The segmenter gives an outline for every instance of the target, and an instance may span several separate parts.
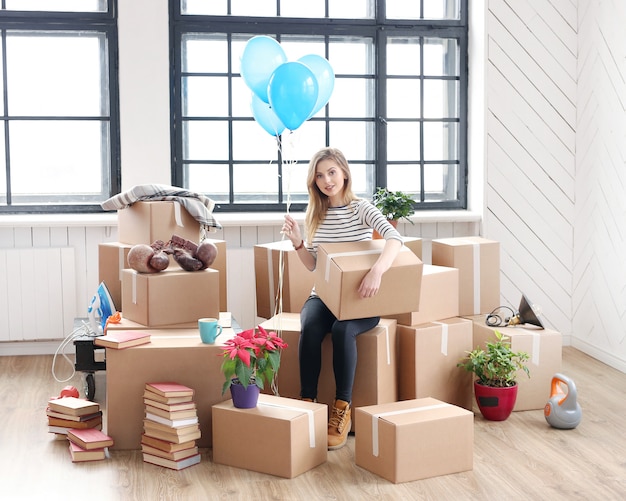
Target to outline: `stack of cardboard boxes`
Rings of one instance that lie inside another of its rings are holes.
[[[403,270],[392,278],[389,272],[384,275],[377,303],[349,296],[359,272],[368,269],[376,255],[372,248],[383,244],[370,243],[320,245],[316,273],[309,273],[300,262],[295,252],[282,242],[255,246],[255,270],[257,282],[257,315],[268,319],[262,326],[280,331],[291,346],[297,346],[300,329],[299,312],[314,283],[317,292],[339,319],[382,316],[380,325],[356,338],[359,355],[353,397],[356,424],[368,422],[367,431],[356,433],[356,462],[392,481],[412,480],[471,468],[471,426],[467,428],[467,419],[473,419],[473,382],[471,374],[456,366],[466,352],[494,338],[494,330],[498,328],[511,338],[513,349],[530,353],[530,380],[521,377],[516,410],[542,410],[549,396],[551,376],[561,368],[561,334],[547,329],[541,330],[524,325],[513,327],[490,327],[485,324],[486,316],[500,305],[500,247],[498,242],[479,237],[464,237],[432,240],[432,265],[421,264],[421,239],[408,239],[405,243],[418,257],[419,278],[413,276],[404,262],[395,262],[390,272]],[[451,462],[449,458],[439,458],[440,469],[433,469],[433,463],[411,462],[408,473],[403,459],[416,452],[397,442],[411,430],[419,433],[428,428],[444,436],[462,429],[465,437],[458,441],[454,454],[464,460]],[[295,398],[299,397],[299,367],[296,350],[284,351],[278,378],[278,389],[281,395]],[[375,421],[392,428],[390,437],[395,437],[393,457],[401,457],[400,463],[393,466],[372,456],[372,425]],[[323,345],[323,357],[318,400],[330,405],[334,396],[334,382],[332,374],[332,350],[328,337]],[[275,314],[278,295],[279,258],[289,270],[283,274],[283,291],[289,291],[289,301],[282,300],[282,313]],[[362,440],[367,440],[366,446],[359,446]]]

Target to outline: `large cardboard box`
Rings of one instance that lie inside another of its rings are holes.
[[[314,285],[315,275],[304,266],[289,240],[256,245],[254,247],[254,264],[256,284],[256,302],[257,316],[262,318],[269,319],[277,312],[277,298],[282,300],[281,311],[299,313],[306,300],[310,295]],[[278,295],[282,277],[282,297]]]
[[[396,319],[399,325],[411,326],[443,319],[459,316],[459,270],[454,268],[424,264],[419,305],[419,311],[408,312],[389,316]]]
[[[228,288],[227,284],[228,280],[227,267],[227,250],[226,241],[222,240],[206,238],[202,241],[207,241],[217,245],[218,253],[214,261],[209,268],[219,271],[219,288],[220,292],[219,297],[219,307],[222,312],[228,311],[228,301],[227,294]]]
[[[397,401],[396,320],[382,318],[378,326],[357,336],[358,357],[352,399],[352,407]],[[300,315],[292,313],[282,313],[260,324],[267,330],[273,330],[280,334],[289,346],[282,352],[281,363],[277,378],[278,392],[282,397],[300,398],[300,380],[298,350],[298,345],[300,334]],[[322,365],[318,388],[317,401],[331,407],[335,399],[335,383],[332,362],[332,344],[329,333],[322,344]]]
[[[127,319],[151,327],[155,327],[192,322],[204,317],[218,317],[220,309],[219,271],[212,269],[190,272],[179,269],[168,269],[161,272],[152,274],[143,274],[130,269],[122,270],[122,315]]]
[[[233,329],[225,329],[215,345],[202,344],[197,327],[193,329],[149,329],[151,340],[149,344],[118,350],[106,348],[106,432],[115,439],[114,449],[127,450],[139,450],[145,411],[143,399],[145,383],[152,382],[173,381],[193,388],[201,433],[201,437],[198,441],[199,447],[210,447],[212,443],[212,431],[211,424],[212,406],[229,398],[221,394],[224,377],[220,369],[222,361],[221,354],[224,342],[235,335]]]
[[[118,211],[118,240],[123,243],[130,244],[151,244],[157,240],[168,242],[174,234],[198,244],[200,237],[200,225],[180,203],[172,201],[140,201]]]
[[[99,282],[104,282],[108,289],[117,311],[121,309],[122,301],[121,282],[122,278],[122,270],[129,267],[127,259],[128,253],[133,245],[117,242],[101,243],[98,247],[98,260]]]
[[[500,305],[500,246],[499,242],[475,236],[465,237],[436,239],[432,240],[432,264],[436,265],[459,268],[459,315],[463,316],[489,313]]]
[[[116,323],[110,322],[107,326],[107,331],[134,330],[138,330],[153,329],[150,327],[128,319],[121,316],[120,320]],[[233,321],[231,312],[220,312],[218,317],[220,325],[224,328],[237,327],[240,327]],[[198,329],[198,322],[197,321],[160,326],[157,329]]]
[[[495,329],[510,337],[512,351],[522,351],[528,353],[530,358],[526,363],[530,373],[530,378],[522,371],[517,376],[518,390],[514,411],[533,410],[543,409],[550,396],[552,376],[561,371],[562,359],[562,334],[553,330],[521,325],[510,327],[491,327],[486,325],[486,315],[479,315],[470,317],[473,322],[473,347],[484,346],[487,341],[495,341]]]
[[[408,248],[422,261],[423,249],[422,243],[422,239],[418,237],[414,237],[402,236],[404,245]]]
[[[471,470],[473,466],[473,413],[465,409],[430,398],[425,398],[373,406],[356,408],[355,461],[357,465],[394,483],[400,483]]]
[[[470,320],[455,317],[434,322],[411,326],[398,325],[397,331],[398,341],[398,391],[400,401],[427,397],[431,397],[471,410],[473,405],[473,379],[471,373],[457,367],[457,363],[472,349],[472,324]]]
[[[327,461],[327,411],[325,405],[269,395],[261,394],[256,408],[248,409],[236,409],[230,400],[214,405],[212,410],[213,428],[213,462],[287,478],[293,478]],[[271,451],[271,457],[260,453],[254,451]]]
[[[379,257],[385,243],[384,239],[358,242],[319,244],[317,262],[315,273],[315,282],[316,292],[328,307],[339,320],[391,315],[419,310],[423,263],[410,249],[403,247],[389,269],[384,273],[378,293],[373,297],[361,298],[358,293],[359,284]]]

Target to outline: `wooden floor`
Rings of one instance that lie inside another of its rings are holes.
[[[293,479],[280,478],[212,463],[210,450],[204,450],[201,464],[178,472],[144,463],[138,451],[112,451],[105,461],[72,464],[65,441],[56,440],[47,431],[45,412],[46,400],[70,382],[82,390],[82,373],[67,383],[57,383],[51,374],[52,356],[0,356],[0,499],[91,500],[213,500],[372,499],[495,500],[624,499],[626,485],[626,376],[570,347],[564,350],[563,372],[575,381],[584,418],[575,430],[558,430],[548,426],[541,410],[514,413],[506,422],[489,422],[475,415],[474,471],[395,485],[354,464],[354,436],[350,437],[347,447],[329,453],[328,462]],[[104,406],[105,372],[96,374],[96,400]],[[57,360],[57,375],[71,368],[66,362]],[[272,451],[265,451],[270,462]]]

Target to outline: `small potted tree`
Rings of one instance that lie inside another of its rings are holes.
[[[486,349],[477,348],[467,353],[467,356],[456,365],[476,375],[474,383],[475,399],[482,414],[487,420],[500,421],[505,420],[510,416],[516,401],[518,387],[516,378],[519,371],[523,371],[530,378],[529,368],[524,363],[530,358],[526,352],[512,352],[509,337],[495,329],[496,341],[486,342]]]
[[[403,218],[412,224],[414,223],[408,218],[415,212],[413,205],[414,201],[410,195],[401,191],[391,191],[387,188],[378,187],[373,196],[372,202],[383,214],[390,221],[397,221]]]

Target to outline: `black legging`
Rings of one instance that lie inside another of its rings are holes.
[[[319,377],[321,369],[321,348],[323,340],[327,334],[331,332],[331,337],[333,349],[333,365],[336,387],[336,399],[351,402],[357,359],[356,336],[373,328],[379,323],[381,317],[375,317],[341,321],[336,318],[318,296],[311,296],[306,301],[301,311],[301,332],[299,346],[300,378],[301,382],[301,397],[315,399],[317,395]]]

